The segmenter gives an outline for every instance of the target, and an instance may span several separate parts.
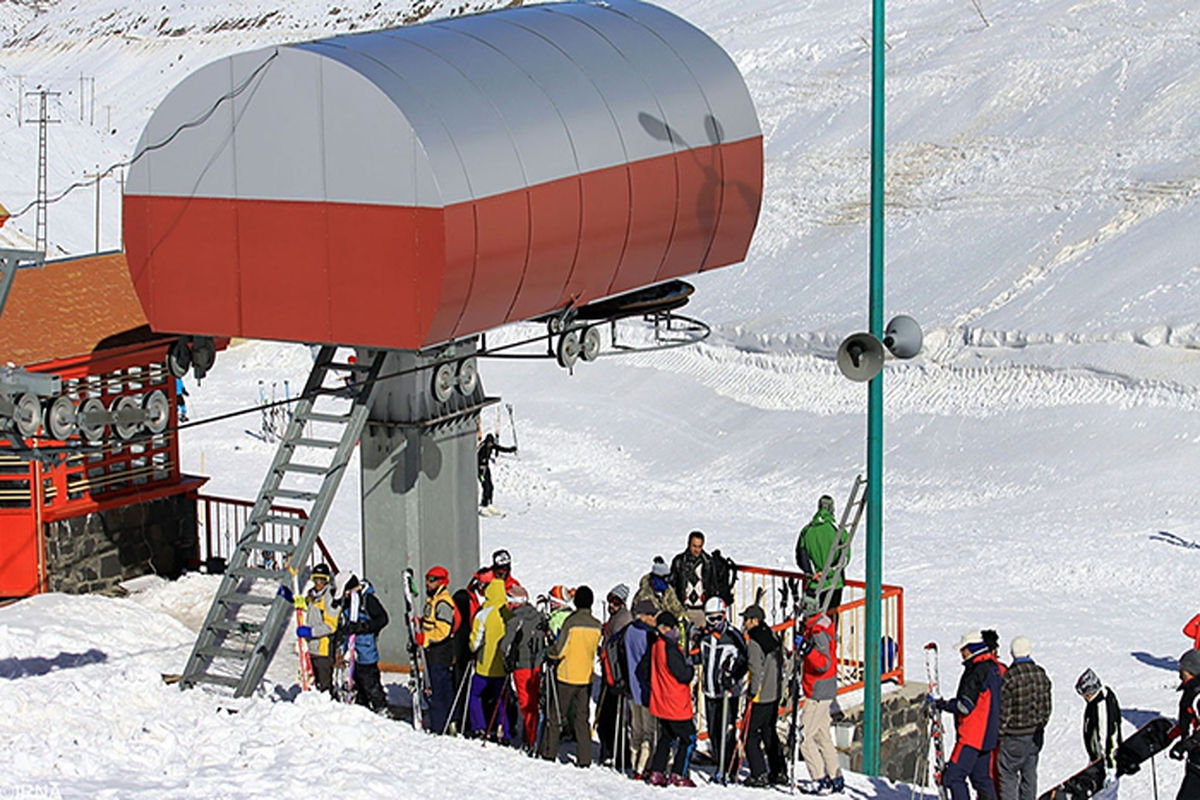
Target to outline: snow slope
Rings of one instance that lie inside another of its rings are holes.
[[[968,1],[897,0],[888,4],[887,313],[910,313],[926,327],[926,351],[912,362],[888,364],[886,382],[885,582],[905,587],[909,675],[920,680],[920,644],[935,638],[947,649],[966,628],[996,626],[1005,641],[1026,634],[1055,684],[1055,710],[1041,767],[1043,786],[1083,765],[1074,677],[1091,665],[1122,699],[1130,727],[1152,711],[1174,712],[1174,659],[1187,645],[1178,628],[1195,613],[1200,537],[1193,473],[1200,460],[1197,219],[1200,178],[1200,7],[1189,0],[981,0],[987,25]],[[655,554],[672,555],[694,527],[738,561],[786,566],[797,531],[822,491],[841,499],[864,460],[865,390],[838,376],[831,357],[841,337],[866,325],[870,17],[868,3],[672,0],[665,2],[728,48],[747,78],[766,133],[766,190],[761,223],[746,263],[702,276],[690,312],[714,324],[714,337],[697,348],[602,360],[567,375],[548,362],[484,361],[486,389],[514,404],[521,449],[496,469],[497,501],[508,516],[481,520],[483,552],[509,547],[520,579],[538,592],[555,583],[636,581]],[[264,697],[237,703],[160,686],[156,673],[180,670],[208,584],[197,577],[121,599],[47,597],[0,609],[1,703],[10,723],[0,739],[0,788],[50,786],[66,797],[257,797],[304,790],[314,748],[335,754],[341,795],[394,795],[397,782],[422,795],[510,795],[509,775],[536,797],[565,790],[598,796],[640,791],[609,775],[529,763],[507,752],[418,738],[402,725],[290,695],[287,669],[277,664]],[[453,5],[295,2],[122,4],[100,0],[81,8],[61,0],[38,15],[25,3],[0,2],[0,94],[15,98],[18,74],[61,90],[60,125],[51,126],[51,193],[95,168],[127,158],[153,105],[182,75],[215,57],[262,44],[392,23],[400,15],[455,13]],[[300,385],[310,362],[304,347],[256,343],[231,348],[189,400],[194,419],[253,404],[259,382]],[[258,428],[254,415],[188,430],[184,466],[213,476],[211,492],[251,497],[272,452],[243,431]],[[0,200],[14,212],[33,196],[35,130],[16,127],[14,106],[0,120]],[[50,239],[64,252],[85,252],[93,246],[91,187],[50,208]],[[357,475],[349,476],[324,536],[348,569],[358,569]],[[79,72],[97,77],[97,121],[109,104],[113,127],[79,121]],[[118,242],[115,182],[105,181],[103,248]],[[1145,772],[1124,782],[1121,797],[1152,797]],[[1162,761],[1162,791],[1174,793],[1179,765]],[[888,796],[889,789],[855,778],[854,794]],[[32,214],[8,224],[32,236]],[[529,333],[518,329],[488,337],[491,343]]]

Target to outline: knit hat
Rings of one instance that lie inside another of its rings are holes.
[[[965,632],[955,648],[957,650],[968,649],[971,654],[975,655],[988,649],[980,630]]]
[[[574,595],[574,604],[577,609],[589,609],[593,606],[594,597],[593,592],[590,587],[585,585],[577,588]]]
[[[1010,642],[1010,651],[1014,659],[1031,657],[1032,652],[1032,648],[1030,640],[1026,637],[1022,636],[1017,636]]]
[[[357,589],[360,585],[359,579],[356,576],[352,575],[351,576],[345,585],[343,589],[344,592],[353,591],[351,590]]]
[[[523,605],[528,602],[529,597],[528,592],[522,585],[516,584],[509,591],[507,595],[509,605],[518,606]]]
[[[636,616],[655,615],[657,611],[655,604],[650,599],[643,599],[633,604],[632,613]]]
[[[656,618],[656,625],[660,627],[675,628],[678,624],[678,619],[670,611],[661,611]]]
[[[670,569],[661,556],[656,556],[653,561],[651,572],[654,575],[666,578],[670,573]]]
[[[492,560],[493,567],[510,567],[512,561],[510,553],[505,549],[499,549],[493,553]]]
[[[1088,667],[1078,678],[1075,687],[1078,694],[1085,697],[1098,693],[1102,688],[1101,682],[1097,675]]]
[[[630,590],[628,586],[623,583],[619,583],[610,590],[607,597],[615,597],[623,603],[628,601]]]
[[[549,600],[551,605],[555,607],[563,607],[567,605],[574,594],[574,590],[562,585],[554,585],[549,592]]]
[[[743,619],[750,619],[765,620],[765,612],[762,607],[756,604],[752,604],[743,611],[741,615]]]
[[[832,497],[828,495],[823,495],[819,498],[818,505],[818,511],[825,511],[831,514],[834,514],[834,501]]]
[[[1181,671],[1185,671],[1194,676],[1200,675],[1200,649],[1191,649],[1182,654],[1179,660],[1179,667]]]

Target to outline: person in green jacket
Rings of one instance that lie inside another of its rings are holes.
[[[844,583],[844,569],[835,576],[825,576],[823,571],[830,553],[838,538],[838,527],[834,517],[834,499],[828,495],[822,495],[818,502],[818,508],[810,523],[801,530],[796,545],[796,563],[807,578],[807,593],[814,594],[832,586],[829,614],[836,620],[836,608],[840,605]],[[845,560],[848,565],[850,555],[847,551]]]

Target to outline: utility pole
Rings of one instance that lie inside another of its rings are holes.
[[[101,199],[101,180],[106,174],[99,171],[98,165],[96,173],[85,173],[84,178],[95,178],[95,237],[94,252],[100,253],[100,227],[101,217],[100,213]]]
[[[48,98],[61,96],[61,92],[54,92],[41,89],[27,94],[39,97],[38,127],[38,165],[35,233],[36,249],[45,253],[47,242],[47,134],[49,124],[62,122],[57,119],[50,119],[48,111]]]
[[[18,92],[17,96],[18,102],[17,114],[18,128],[23,127],[23,123],[24,105],[23,100],[24,96],[23,83],[24,74],[17,74],[18,84]]]
[[[95,102],[96,98],[95,93],[95,85],[96,79],[94,76],[90,78],[90,101],[89,122],[94,128],[95,120]]]

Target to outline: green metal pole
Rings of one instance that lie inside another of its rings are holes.
[[[869,776],[879,776],[881,735],[880,712],[881,656],[883,416],[883,370],[868,384],[866,591],[865,614],[865,682],[863,743],[864,773]],[[869,331],[879,340],[883,339],[884,251],[884,0],[874,0],[872,52],[870,255]]]

